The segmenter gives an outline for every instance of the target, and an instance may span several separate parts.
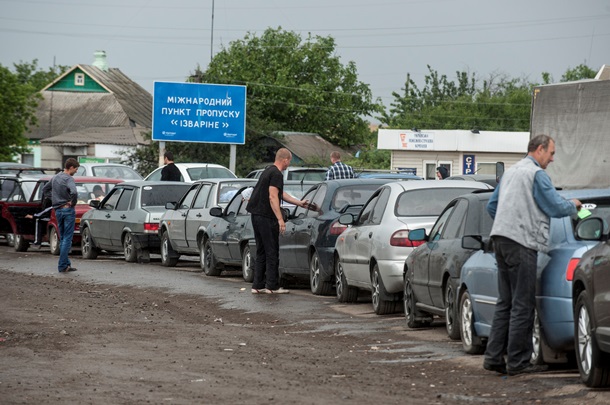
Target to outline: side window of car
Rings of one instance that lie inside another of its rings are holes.
[[[295,211],[294,216],[298,218],[300,217],[302,218],[307,215],[307,213],[311,208],[311,210],[315,209],[313,205],[313,201],[317,188],[315,188],[306,193],[302,199],[304,200],[308,200],[310,203],[310,207],[312,208],[302,207],[297,207]]]
[[[311,200],[310,200],[313,204],[311,208],[307,212],[307,217],[315,218],[323,214],[324,201],[327,193],[328,187],[325,185],[321,185]]]
[[[241,193],[235,195],[230,202],[227,207],[226,210],[227,215],[235,217],[239,212],[240,206],[242,203],[242,198]]]
[[[206,207],[206,203],[212,187],[211,185],[206,183],[206,184],[201,185],[201,186],[193,204],[193,206],[192,204],[193,209],[201,209]]]
[[[468,205],[468,201],[461,199],[455,206],[451,215],[446,224],[441,237],[443,239],[455,239],[459,237],[463,236],[464,227]]]
[[[188,209],[190,208],[196,193],[197,193],[198,187],[193,187],[187,191],[178,208],[181,209]]]
[[[160,181],[161,179],[161,172],[162,168],[158,168],[160,169],[157,169],[151,173],[147,180],[150,181]]]
[[[446,209],[441,215],[433,227],[430,233],[428,240],[431,241],[435,241],[439,239],[447,221],[453,210],[456,206],[452,206]]]
[[[101,209],[108,210],[112,210],[115,208],[121,193],[123,189],[121,188],[114,188],[111,192],[111,193],[108,197],[105,202],[100,208]]]
[[[384,187],[381,192],[379,196],[378,200],[373,209],[370,219],[370,223],[376,225],[380,224],[382,219],[390,197],[390,191],[388,187]]]
[[[380,197],[380,193],[376,193],[367,203],[363,208],[359,217],[358,221],[358,225],[362,225],[368,223],[375,206]]]
[[[130,201],[134,191],[133,189],[129,188],[130,189],[125,189],[123,193],[122,192],[120,196],[116,206],[116,210],[119,211],[124,211],[128,210]]]

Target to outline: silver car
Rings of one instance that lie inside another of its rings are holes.
[[[423,180],[419,181],[405,181],[388,183],[377,190],[363,207],[357,217],[351,214],[345,214],[339,218],[340,223],[350,226],[337,239],[335,247],[335,278],[337,299],[341,302],[353,302],[357,300],[359,290],[371,291],[374,311],[378,314],[394,313],[402,304],[403,272],[406,257],[419,243],[412,242],[408,237],[409,230],[419,228],[430,229],[446,205],[457,196],[481,189],[492,189],[488,184],[472,181]]]
[[[171,267],[176,265],[181,254],[190,255],[199,255],[201,268],[208,275],[213,275],[219,271],[213,258],[211,245],[206,233],[207,226],[213,217],[210,214],[210,209],[217,206],[225,207],[240,189],[249,185],[255,186],[257,179],[241,179],[217,178],[196,181],[192,184],[187,184],[188,191],[184,195],[177,203],[168,203],[165,208],[168,209],[160,220],[159,237],[161,241],[161,256],[163,265]]]
[[[127,262],[146,262],[150,260],[150,251],[159,251],[160,241],[158,235],[159,222],[165,210],[165,203],[180,197],[189,189],[190,185],[182,182],[157,182],[135,181],[117,184],[102,201],[93,200],[88,204],[94,208],[83,214],[80,224],[82,257],[86,259],[95,259],[101,250],[113,252],[123,251]]]

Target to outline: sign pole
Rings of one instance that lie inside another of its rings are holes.
[[[158,167],[160,167],[163,165],[164,161],[165,146],[165,142],[164,141],[160,141],[159,144],[159,150]]]
[[[234,173],[235,173],[236,163],[236,144],[230,144],[230,158],[229,169]]]

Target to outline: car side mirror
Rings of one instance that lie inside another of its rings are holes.
[[[481,235],[467,235],[462,238],[462,249],[477,250],[485,250],[485,244]]]
[[[603,232],[607,227],[603,219],[598,217],[591,217],[584,220],[577,224],[575,231],[576,236],[578,239],[585,240],[600,241],[608,238],[608,234]]]
[[[216,217],[222,217],[223,211],[221,207],[212,207],[209,212],[211,216]]]
[[[354,222],[354,215],[350,213],[345,213],[347,214],[344,214],[339,217],[339,223],[341,223],[343,225],[352,225]]]
[[[408,235],[408,239],[412,241],[426,241],[427,239],[426,230],[423,228],[419,228],[417,229],[411,230]]]
[[[100,201],[98,200],[90,200],[89,202],[89,206],[92,206],[90,207],[98,209],[100,205]]]
[[[170,210],[175,210],[177,205],[177,203],[175,202],[166,202],[165,207],[165,209]]]
[[[496,162],[496,175],[495,173],[497,183],[500,183],[501,177],[503,176],[505,169],[505,167],[504,162]]]

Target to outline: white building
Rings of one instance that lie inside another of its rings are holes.
[[[426,179],[436,179],[436,167],[441,166],[446,167],[451,175],[472,174],[495,174],[496,162],[504,162],[506,170],[527,154],[527,147],[530,137],[530,132],[471,131],[467,130],[419,130],[379,129],[378,136],[378,149],[391,150],[391,170],[406,170]]]

